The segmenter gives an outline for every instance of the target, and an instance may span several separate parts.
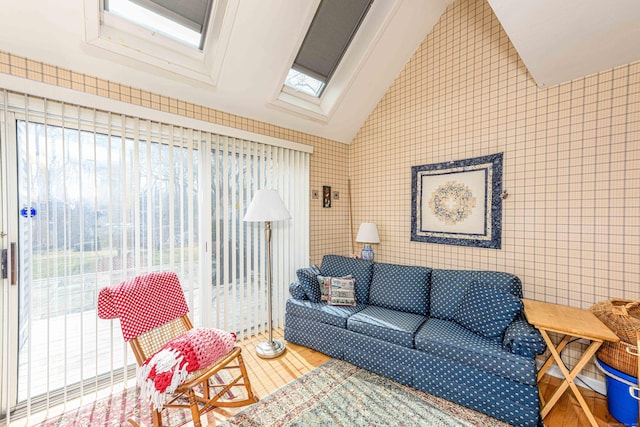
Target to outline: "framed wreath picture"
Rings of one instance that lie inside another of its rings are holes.
[[[469,159],[412,167],[411,241],[500,249],[501,248],[502,198],[502,152],[491,155]]]

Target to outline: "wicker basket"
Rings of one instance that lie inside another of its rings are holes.
[[[618,370],[634,377],[638,377],[638,347],[629,343],[621,342],[614,343],[605,341],[598,350],[596,354],[598,359],[617,370]]]
[[[591,311],[623,341],[630,343],[637,343],[638,338],[637,333],[640,329],[640,300],[636,301],[626,300],[610,300],[598,303],[591,307]]]

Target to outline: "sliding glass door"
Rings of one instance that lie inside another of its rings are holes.
[[[95,124],[92,129],[72,119],[39,121],[16,118],[18,226],[19,260],[17,370],[17,402],[41,403],[63,400],[68,395],[82,395],[85,391],[99,388],[101,382],[124,378],[132,374],[127,368],[135,362],[121,337],[116,323],[96,318],[96,295],[101,288],[143,272],[165,269],[176,271],[189,284],[185,290],[192,301],[196,300],[201,285],[196,274],[199,257],[197,226],[199,213],[197,209],[198,151],[175,140],[167,143],[152,141],[150,128],[138,127],[134,135],[115,134],[113,123],[106,130]]]
[[[219,327],[236,332],[240,338],[266,330],[265,244],[262,225],[241,221],[254,192],[265,186],[278,188],[294,219],[274,226],[274,325],[282,325],[287,288],[295,275],[295,267],[308,264],[308,153],[222,136],[205,131],[3,92],[2,121],[2,206],[1,217],[9,230],[0,249],[15,241],[14,267],[15,285],[3,278],[2,357],[0,418],[18,418],[134,377],[135,360],[122,337],[118,322],[96,318],[96,297],[101,288],[149,271],[170,270],[179,273],[195,325]]]

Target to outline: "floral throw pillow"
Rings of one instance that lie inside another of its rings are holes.
[[[321,293],[320,300],[323,301],[328,301],[329,295],[329,291],[331,284],[331,280],[333,277],[317,275],[317,280],[320,287],[320,295]],[[352,278],[351,274],[340,278]]]
[[[355,292],[355,279],[351,278],[331,278],[329,289],[328,304],[332,305],[355,306],[357,304]]]

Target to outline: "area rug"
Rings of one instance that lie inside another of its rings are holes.
[[[421,392],[340,360],[332,359],[291,383],[281,388],[252,406],[224,422],[222,426],[272,427],[287,426],[351,426],[429,426],[433,427],[466,426],[509,426],[499,420],[423,392]]]
[[[32,425],[36,427],[114,427],[129,426],[128,419],[132,418],[141,425],[152,426],[151,412],[149,404],[141,399],[140,387],[135,386],[94,401],[78,408],[70,409],[59,415],[49,417],[45,420]],[[191,421],[191,414],[189,409],[173,408],[166,408],[162,412],[163,425],[168,425],[176,427],[186,424]],[[235,371],[224,371],[216,374],[211,378],[219,383],[228,383]],[[233,388],[226,392],[226,400],[231,401],[236,398],[242,399],[244,395],[241,389]],[[186,397],[182,396],[178,398],[177,403],[187,405],[188,401]]]
[[[35,425],[39,427],[63,427],[90,426],[115,427],[128,426],[127,420],[132,417],[148,426],[152,425],[151,412],[148,404],[140,399],[140,391],[138,387],[132,387],[76,409],[67,411],[59,416],[50,418]],[[166,409],[163,413],[163,422],[173,426],[184,424],[191,419],[189,411],[180,409]]]

